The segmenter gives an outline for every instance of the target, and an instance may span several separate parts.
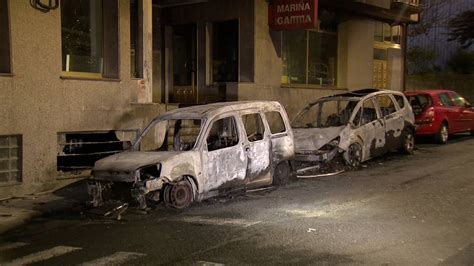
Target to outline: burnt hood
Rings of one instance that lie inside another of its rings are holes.
[[[145,166],[159,163],[174,157],[184,152],[163,152],[124,152],[107,157],[96,162],[93,171],[110,171],[119,172],[123,171],[125,172],[134,171],[141,167]]]
[[[318,150],[335,138],[337,138],[345,127],[344,125],[339,127],[317,128],[293,128],[294,136],[295,148],[295,152],[302,151],[314,150]]]

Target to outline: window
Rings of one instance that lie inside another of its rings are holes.
[[[306,109],[302,112],[294,119],[293,123],[293,127],[298,128],[320,128],[342,126],[347,124],[352,114],[354,109],[357,104],[357,101],[342,100],[334,99],[330,99],[313,105]]]
[[[7,0],[0,0],[0,73],[11,73],[10,40],[9,18],[8,5]]]
[[[383,117],[387,116],[397,111],[394,103],[390,97],[389,95],[380,95],[382,96],[377,96],[377,102],[379,106],[381,113]]]
[[[462,96],[461,97],[458,93],[454,92],[452,94],[452,100],[455,105],[459,107],[466,107],[467,102]]]
[[[139,147],[141,151],[185,151],[193,149],[196,143],[201,130],[201,120],[197,119],[174,119],[172,120],[164,120],[156,122],[150,125],[143,134]],[[134,146],[138,149],[137,145]]]
[[[207,143],[208,151],[212,151],[226,148],[234,146],[239,143],[239,139],[238,132],[236,124],[234,117],[228,117],[215,121],[213,124],[207,138]]]
[[[131,74],[132,78],[143,78],[143,63],[142,65],[143,57],[142,47],[143,43],[143,36],[142,29],[143,31],[142,18],[142,1],[136,0],[130,0],[130,43],[131,67]]]
[[[308,128],[317,127],[318,123],[318,118],[320,111],[321,104],[314,104],[307,107],[300,113],[297,116],[292,122],[292,127],[295,128]]]
[[[136,139],[138,131],[136,130],[113,130],[109,131],[74,132],[58,133],[57,138],[58,145],[57,148],[57,171],[71,172],[91,169],[96,161],[111,155],[121,152],[130,148],[132,142]]]
[[[361,124],[364,125],[376,120],[377,120],[377,113],[376,108],[372,100],[370,99],[364,102],[362,110],[362,117]]]
[[[274,112],[269,112],[265,113],[265,116],[269,124],[271,133],[274,134],[286,132],[286,129],[283,118],[279,112],[273,111]]]
[[[118,78],[118,1],[110,0],[65,0],[61,2],[61,29],[62,51],[62,67],[63,75],[68,76],[105,77],[108,78]]]
[[[377,21],[375,22],[374,35],[374,41],[379,42],[383,42],[396,44],[400,44],[401,42],[401,28],[399,25],[393,26],[387,23],[379,22],[381,21]]]
[[[453,106],[452,100],[451,100],[450,96],[446,93],[441,93],[440,95],[439,93],[439,98],[442,105],[443,106],[448,107]]]
[[[336,76],[337,34],[331,33],[312,31],[284,31],[282,34],[282,58],[283,62],[282,75],[281,79],[283,84],[307,84],[325,86],[335,86]]]
[[[260,115],[258,114],[250,114],[246,115],[242,115],[242,119],[246,132],[247,136],[247,139],[251,142],[262,140],[264,137],[264,133],[265,129]]]
[[[384,60],[386,61],[388,56],[387,55],[387,51],[386,49],[374,48],[374,55],[373,59],[378,60]]]
[[[239,64],[239,20],[229,20],[231,21],[217,22],[213,24],[212,56],[213,82],[238,82]]]
[[[400,95],[395,95],[397,94],[393,95],[395,98],[397,102],[399,107],[400,107],[400,109],[404,108],[405,104],[404,97]]]
[[[22,165],[21,167],[22,159],[22,140],[21,136],[17,135],[15,136],[0,136],[0,184],[19,182],[21,182],[22,170]]]

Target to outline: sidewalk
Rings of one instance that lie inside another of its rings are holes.
[[[82,180],[58,190],[36,195],[30,195],[23,197],[2,199],[0,202],[0,236],[6,232],[22,225],[37,217],[45,215],[77,209],[77,212],[81,210],[84,202],[88,199],[85,181]]]

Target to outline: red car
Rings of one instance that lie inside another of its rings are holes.
[[[446,143],[450,134],[465,132],[469,132],[474,136],[474,109],[471,104],[456,92],[448,90],[425,90],[423,91],[414,91],[405,93],[413,109],[417,126],[416,131],[416,135],[433,135],[438,143],[442,144]]]

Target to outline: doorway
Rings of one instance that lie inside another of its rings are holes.
[[[197,32],[195,24],[189,24],[185,25],[172,26],[172,46],[173,76],[172,88],[169,94],[169,100],[171,103],[192,104],[197,103],[197,64],[196,60],[197,56],[197,48],[196,39]]]

